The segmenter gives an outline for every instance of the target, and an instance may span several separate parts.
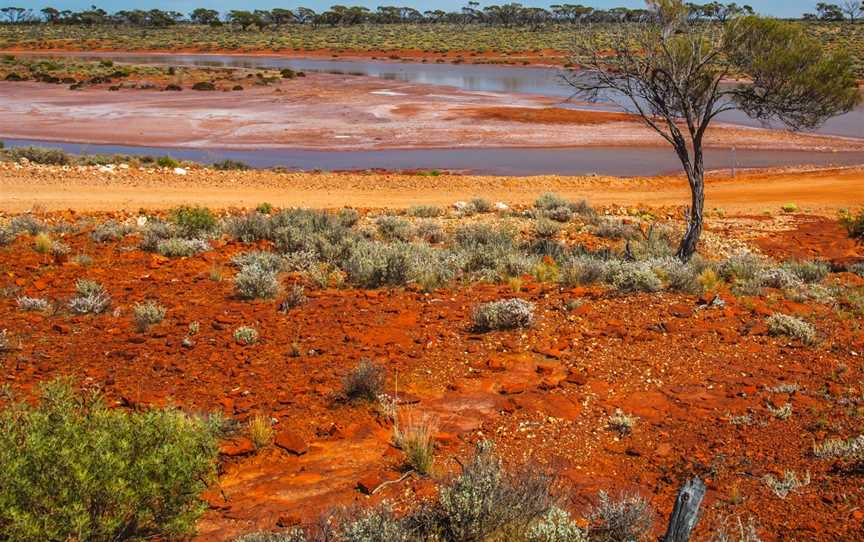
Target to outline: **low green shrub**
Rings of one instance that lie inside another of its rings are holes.
[[[147,301],[147,302],[135,304],[133,308],[133,319],[139,332],[145,332],[151,326],[162,322],[165,316],[166,309],[154,301]]]
[[[63,150],[54,148],[34,147],[18,147],[6,149],[3,151],[7,158],[13,161],[19,161],[23,158],[33,163],[47,165],[67,165],[72,162],[72,158]]]
[[[180,166],[180,162],[176,160],[169,156],[161,156],[156,159],[155,162],[158,167],[167,168],[171,169],[176,168]]]
[[[233,257],[231,261],[233,265],[242,268],[250,266],[255,266],[271,273],[278,273],[286,270],[286,262],[284,257],[276,253],[265,251],[254,251],[237,254]]]
[[[376,225],[380,236],[387,241],[407,241],[411,239],[413,231],[410,222],[395,216],[387,215],[379,217],[376,221]]]
[[[656,292],[662,289],[663,284],[659,277],[655,273],[650,262],[638,262],[616,261],[610,263],[607,267],[607,275],[605,280],[613,287],[617,290],[623,293],[646,292]]]
[[[533,321],[535,304],[516,298],[481,304],[475,308],[473,315],[474,328],[479,331],[506,330],[530,326]]]
[[[816,341],[816,330],[812,325],[798,318],[780,313],[775,313],[768,317],[766,322],[771,335],[780,336],[787,336],[798,340],[807,345],[813,345]]]
[[[257,211],[243,216],[231,217],[225,221],[224,228],[230,237],[245,243],[250,243],[262,240],[268,240],[273,238],[273,228],[270,218],[267,214]]]
[[[820,282],[829,274],[830,268],[827,263],[820,261],[811,260],[807,261],[796,261],[786,262],[782,267],[797,277],[801,281],[808,284]]]
[[[409,208],[407,212],[409,216],[424,218],[434,218],[442,215],[443,211],[440,207],[432,205],[420,205]]]
[[[31,312],[43,312],[48,310],[50,306],[49,302],[43,298],[36,298],[24,296],[16,298],[16,303],[20,310]]]
[[[849,236],[854,239],[860,240],[864,240],[864,209],[855,214],[848,213],[841,216],[841,222],[847,230]]]
[[[79,279],[76,283],[76,294],[69,302],[69,309],[76,314],[99,314],[107,310],[111,303],[111,298],[102,285],[93,281],[84,279]]]
[[[212,164],[212,168],[219,171],[241,171],[250,170],[251,168],[249,165],[241,161],[234,160],[230,159],[224,159],[226,160],[219,161]]]
[[[444,242],[446,239],[446,235],[442,227],[437,223],[431,220],[420,220],[415,225],[415,233],[418,238],[428,243],[435,244]]]
[[[614,499],[604,492],[599,493],[599,502],[594,506],[589,515],[588,539],[592,542],[647,542],[651,536],[653,520],[653,514],[649,505],[642,497],[635,495],[622,495],[619,499]]]
[[[40,220],[31,214],[24,214],[12,218],[9,224],[9,228],[14,234],[25,233],[34,236],[47,230],[47,226]]]
[[[17,237],[17,235],[10,226],[0,226],[0,246],[5,246],[11,244]]]
[[[256,329],[248,326],[241,326],[235,330],[233,335],[236,343],[245,346],[255,344],[259,338],[259,334]]]
[[[211,249],[210,243],[202,239],[190,239],[183,237],[171,237],[171,238],[160,240],[156,243],[155,251],[162,256],[174,258],[189,257],[205,252]]]
[[[215,477],[215,461],[218,449],[219,420],[192,417],[176,410],[155,410],[132,412],[107,408],[98,397],[78,397],[66,381],[53,381],[43,386],[41,398],[37,405],[16,404],[0,414],[0,539],[10,542],[90,540],[107,541],[181,536],[191,532],[198,517],[207,508],[198,496]]]
[[[270,268],[267,268],[257,263],[252,263],[241,268],[234,279],[234,285],[236,294],[242,299],[250,300],[259,299],[270,299],[276,297],[280,288],[277,272]]]
[[[212,235],[218,231],[218,222],[216,218],[208,208],[197,206],[182,206],[173,210],[170,215],[172,222],[176,225],[179,235],[187,239],[202,238]]]
[[[134,228],[128,225],[120,224],[113,220],[109,220],[100,224],[91,232],[90,237],[95,241],[101,243],[116,241],[122,238],[126,235],[134,231]]]

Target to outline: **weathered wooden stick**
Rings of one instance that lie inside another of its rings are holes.
[[[697,477],[686,482],[681,488],[678,493],[666,533],[663,539],[664,542],[688,542],[692,531],[698,520],[699,510],[706,491],[705,484]]]

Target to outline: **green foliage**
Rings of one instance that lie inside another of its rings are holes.
[[[600,492],[599,501],[590,514],[589,519],[588,538],[593,542],[648,542],[653,521],[651,508],[645,500],[636,495],[628,496],[623,494],[619,499],[614,499],[604,492]]]
[[[473,314],[473,320],[474,328],[481,331],[506,330],[530,326],[533,321],[535,305],[531,303],[517,298],[480,304],[476,307]]]
[[[205,237],[214,234],[218,229],[218,222],[216,218],[210,210],[204,207],[196,206],[182,206],[173,210],[170,215],[172,222],[176,225],[179,235],[188,239],[199,238]]]
[[[841,223],[847,230],[850,237],[864,242],[864,210],[860,210],[857,214],[845,213],[841,216]]]
[[[425,218],[434,218],[442,215],[443,211],[440,207],[432,205],[420,205],[409,208],[407,212],[409,216]]]
[[[235,330],[233,335],[236,342],[241,345],[246,346],[254,344],[259,340],[259,332],[254,328],[247,326],[241,326]]]
[[[164,156],[157,158],[156,163],[157,166],[165,168],[171,168],[171,169],[179,167],[180,163],[176,160],[169,156]]]
[[[725,49],[731,63],[741,75],[746,75],[753,83],[739,86],[734,96],[739,108],[754,118],[776,118],[794,128],[815,128],[831,116],[851,110],[861,99],[851,57],[844,51],[825,52],[820,42],[808,36],[801,25],[775,19],[752,16],[730,22],[727,27]]]
[[[552,493],[553,480],[532,469],[525,468],[515,475],[505,472],[491,442],[483,441],[478,444],[475,456],[465,467],[460,476],[440,490],[438,501],[413,518],[420,532],[428,533],[432,539],[444,542],[479,541],[522,541],[527,539],[534,523],[543,520],[555,503]]]
[[[188,533],[194,528],[195,520],[206,507],[197,497],[214,477],[218,429],[215,418],[207,421],[173,410],[154,410],[131,413],[106,407],[98,397],[78,397],[66,381],[54,381],[44,386],[40,402],[35,406],[16,404],[0,414],[0,539],[10,542],[89,540],[96,542],[134,539],[155,536],[171,537]]]
[[[148,302],[136,304],[133,308],[133,318],[139,332],[144,332],[152,325],[160,323],[164,318],[166,311],[164,307],[153,301],[146,301]]]
[[[235,291],[240,298],[249,300],[260,299],[270,299],[275,297],[278,293],[280,287],[277,272],[271,268],[258,263],[252,263],[243,266],[234,279]]]
[[[221,171],[240,171],[247,170],[251,169],[249,165],[241,161],[234,160],[230,159],[226,159],[212,164],[213,169]]]
[[[806,345],[812,345],[816,343],[816,330],[812,325],[796,317],[779,313],[775,313],[768,317],[766,321],[770,334],[776,336],[786,336],[799,340]]]
[[[70,156],[60,149],[37,147],[16,147],[3,150],[3,154],[8,160],[19,161],[23,158],[35,164],[54,165],[68,165],[72,160]]]
[[[111,297],[102,285],[94,281],[83,279],[79,279],[76,283],[76,294],[69,302],[69,309],[76,314],[99,314],[105,311],[111,305]]]
[[[189,257],[200,253],[205,252],[211,248],[208,242],[202,239],[189,239],[181,237],[172,237],[170,238],[157,241],[155,249],[157,253],[163,256],[175,258],[180,257]]]

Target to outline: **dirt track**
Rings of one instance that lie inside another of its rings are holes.
[[[572,177],[544,176],[524,178],[465,176],[430,176],[382,174],[281,174],[267,171],[235,172],[192,170],[185,176],[154,170],[119,170],[115,173],[100,172],[94,168],[24,167],[0,164],[0,212],[21,212],[36,207],[48,210],[107,211],[168,208],[187,202],[215,208],[252,207],[264,201],[280,207],[294,206],[324,208],[347,206],[370,208],[403,208],[420,204],[446,205],[478,195],[509,204],[529,203],[541,192],[555,191],[569,198],[585,198],[595,205],[608,205],[665,207],[687,204],[689,191],[684,179],[665,177],[630,179],[610,177]],[[838,209],[864,205],[864,168],[768,172],[741,174],[736,178],[716,177],[708,180],[706,207],[728,211],[760,213],[766,209],[775,210],[785,203],[794,203],[803,209],[833,213]]]

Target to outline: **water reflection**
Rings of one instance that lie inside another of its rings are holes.
[[[431,149],[356,151],[326,151],[291,149],[256,149],[250,150],[210,148],[204,149],[145,147],[67,143],[20,139],[4,141],[8,147],[36,145],[60,148],[74,154],[122,154],[140,156],[171,156],[178,159],[207,163],[229,159],[242,161],[254,167],[263,168],[280,166],[300,170],[358,170],[377,169],[400,170],[410,169],[467,171],[479,174],[524,176],[547,174],[573,175],[598,174],[624,176],[643,176],[680,172],[680,163],[671,148],[628,148],[625,153],[619,148],[537,148]],[[785,151],[741,150],[734,152],[709,148],[706,152],[706,168],[715,170],[807,164],[819,166],[850,165],[864,163],[864,152],[817,153],[804,151]]]
[[[564,103],[572,94],[572,89],[560,78],[561,70],[555,68],[504,66],[371,61],[358,60],[294,59],[274,57],[257,57],[224,55],[158,54],[77,53],[73,55],[88,58],[111,58],[119,62],[217,67],[270,68],[280,69],[289,68],[302,71],[364,76],[371,76],[389,80],[456,87],[464,90],[534,94],[560,98]],[[853,111],[831,119],[815,133],[853,137],[864,137],[864,102]],[[759,122],[749,118],[741,111],[730,111],[719,116],[717,120],[753,127],[761,126]],[[610,109],[609,104],[598,106],[602,109]]]

